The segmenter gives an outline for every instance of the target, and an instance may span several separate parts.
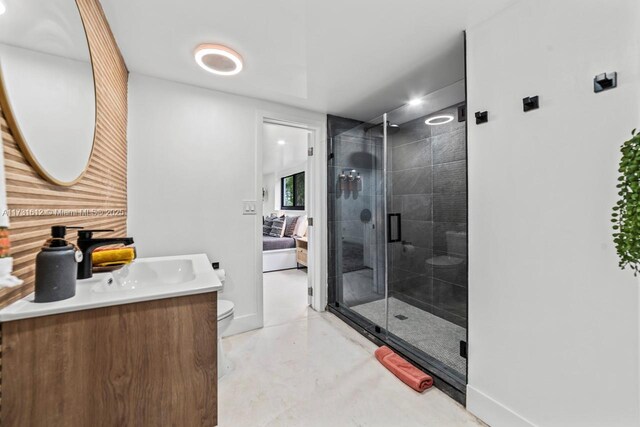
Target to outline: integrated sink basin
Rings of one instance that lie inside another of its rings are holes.
[[[171,285],[176,285],[188,283],[196,278],[192,259],[179,259],[172,259],[158,260],[150,259],[135,261],[133,263],[111,273],[112,277],[93,285],[91,289],[95,292],[107,292],[134,291],[143,287],[155,287]]]
[[[47,303],[35,303],[33,293],[0,311],[0,322],[22,319],[102,307],[211,292],[221,290],[222,285],[205,254],[175,256],[137,259],[131,264],[111,273],[95,273],[92,278],[77,281],[76,296],[65,300]]]

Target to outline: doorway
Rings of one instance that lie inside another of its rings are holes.
[[[314,186],[312,156],[311,156],[315,133],[308,125],[282,121],[265,119],[262,123],[261,142],[261,193],[262,219],[261,242],[263,308],[264,327],[280,324],[306,317],[308,306],[312,304],[314,261],[310,253],[313,240],[309,217],[312,211]]]

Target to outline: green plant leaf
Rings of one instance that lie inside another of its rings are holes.
[[[620,147],[621,156],[618,169],[619,175],[616,187],[619,191],[617,193],[620,198],[612,209],[611,221],[614,232],[612,236],[619,259],[619,267],[623,269],[628,268],[632,270],[636,276],[640,269],[640,135],[633,129],[631,139],[623,143]]]

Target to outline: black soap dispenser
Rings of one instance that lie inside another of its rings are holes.
[[[79,229],[83,227],[75,227],[58,225],[51,227],[51,238],[46,241],[36,258],[35,293],[35,303],[42,303],[63,300],[73,297],[76,292],[76,279],[78,258],[81,254],[75,245],[69,243],[65,239],[67,229]]]

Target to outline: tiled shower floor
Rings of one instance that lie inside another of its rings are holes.
[[[459,355],[461,339],[466,341],[466,333],[465,329],[446,320],[392,297],[389,300],[389,331],[400,338],[451,368],[464,378],[466,374],[466,360]],[[354,311],[380,326],[385,327],[385,311],[384,300],[379,300],[351,307]],[[401,316],[403,320],[394,316]]]

